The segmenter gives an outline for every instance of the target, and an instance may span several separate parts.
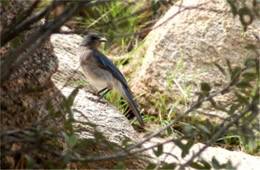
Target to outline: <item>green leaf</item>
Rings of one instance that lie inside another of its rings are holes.
[[[61,105],[65,108],[69,115],[69,119],[72,120],[74,120],[73,112],[71,108],[74,102],[74,100],[80,88],[82,88],[82,86],[77,86],[79,87],[75,88],[67,98],[63,98],[65,99],[63,100]]]
[[[232,114],[242,105],[237,104],[233,104],[230,108],[228,113],[231,114]]]
[[[70,161],[71,157],[70,153],[66,153],[66,154],[63,158],[63,165],[66,166]]]
[[[256,142],[254,138],[249,138],[247,143],[249,151],[252,152],[253,152],[253,151],[256,146],[255,142],[256,144]]]
[[[211,162],[213,167],[213,168],[218,169],[235,169],[237,168],[233,167],[230,161],[230,160],[226,163],[220,164],[217,159],[214,158],[216,157],[213,157]]]
[[[244,47],[247,49],[251,49],[252,50],[257,49],[257,46],[253,44],[249,44]]]
[[[236,135],[228,135],[230,136],[225,136],[220,138],[215,141],[219,141],[228,140],[236,139],[240,140],[242,138],[240,136]]]
[[[82,147],[83,148],[94,147],[96,145],[96,141],[93,139],[80,139],[78,142],[78,146]]]
[[[167,130],[167,135],[169,136],[173,134],[174,134],[173,128],[167,128],[166,132]]]
[[[94,136],[96,140],[100,140],[105,138],[104,137],[102,133],[96,130],[94,132]]]
[[[191,167],[197,169],[209,169],[212,167],[208,164],[203,163],[205,164],[203,164],[201,161],[197,161],[195,164],[195,162],[191,163]]]
[[[244,64],[246,67],[254,65],[256,65],[256,61],[257,63],[256,59],[252,58],[249,58],[245,60]]]
[[[81,89],[81,86],[78,86],[78,87],[74,89],[67,99],[67,103],[71,106],[72,106],[75,98],[79,90],[80,87]]]
[[[64,122],[64,127],[67,133],[73,133],[73,128],[71,119],[67,120]]]
[[[221,168],[219,163],[215,158],[214,156],[212,159],[212,164],[213,168],[218,169],[220,169]]]
[[[69,139],[67,144],[69,148],[74,148],[72,147],[76,146],[78,139],[75,135],[71,135],[73,136],[69,136]]]
[[[150,163],[146,168],[146,170],[155,169],[157,165],[152,163]]]
[[[52,101],[48,101],[46,105],[46,107],[49,113],[49,116],[52,118],[57,118],[62,116],[62,115],[61,111],[55,111],[55,110],[51,102]]]
[[[257,74],[252,72],[245,72],[247,73],[243,73],[242,76],[244,79],[244,81],[251,81],[257,78]]]
[[[157,150],[153,149],[153,153],[158,157],[163,153],[163,145],[161,144],[157,146]]]
[[[217,63],[214,63],[214,64],[220,71],[225,77],[226,75],[226,73],[223,67]]]
[[[1,2],[3,5],[7,5],[8,1],[9,0],[1,0]]]
[[[33,159],[30,155],[26,154],[25,153],[25,158],[27,162],[27,168],[32,169],[34,168],[35,164]]]
[[[11,41],[10,46],[12,50],[16,49],[17,47],[21,45],[24,40],[24,38],[25,38],[23,34],[20,34],[20,35],[16,37]]]
[[[66,143],[68,146],[69,141],[69,137],[66,133],[62,133],[64,137]]]
[[[129,138],[125,138],[122,142],[122,146],[125,148],[131,145],[131,140]]]
[[[236,68],[232,71],[231,75],[231,79],[232,79],[236,76],[238,75],[241,70],[241,68],[237,66],[238,67],[234,67]]]
[[[180,141],[176,141],[175,143],[182,151],[184,148],[184,144]]]
[[[190,139],[187,143],[186,145],[183,145],[181,157],[183,158],[188,154],[190,149],[193,145],[194,141],[193,139]]]
[[[245,97],[241,95],[237,92],[235,92],[235,94],[237,97],[238,101],[242,104],[247,104],[250,102],[247,100],[250,100]]]
[[[255,60],[256,63],[255,68],[257,75],[258,79],[259,77],[259,73],[260,69],[258,68],[260,68],[260,64],[259,60]]]
[[[191,163],[191,165],[189,165],[193,168],[198,169],[204,169],[204,166],[200,165],[202,164],[197,163],[193,163],[195,162]]]
[[[241,88],[248,88],[252,87],[249,82],[245,81],[242,81],[238,83],[237,82],[236,87]]]
[[[211,133],[209,129],[205,126],[201,124],[198,124],[197,127],[199,130],[205,133],[210,135]]]
[[[166,164],[159,168],[158,169],[162,170],[167,169],[171,169],[171,170],[175,169],[176,165],[175,163],[169,163],[171,164]]]
[[[230,74],[231,75],[233,71],[230,63],[229,59],[225,59],[226,61],[226,65],[228,66],[228,70]]]
[[[123,161],[119,161],[113,168],[114,169],[118,169],[116,170],[122,169],[122,170],[127,168],[128,167],[127,163]]]
[[[204,169],[211,169],[211,165],[206,161],[204,160],[200,160],[200,164],[201,162],[204,166]]]
[[[210,85],[208,83],[204,82],[202,82],[201,85],[201,90],[205,92],[209,92],[211,89]]]
[[[230,160],[226,163],[221,165],[221,168],[224,169],[230,169],[228,170],[234,169],[232,170],[238,169],[236,167],[232,165],[231,161]]]

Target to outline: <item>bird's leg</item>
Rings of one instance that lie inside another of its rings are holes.
[[[100,95],[98,99],[98,101],[99,101],[104,98],[104,96],[112,89],[105,88],[101,90],[96,94]],[[103,93],[102,95],[100,94]]]
[[[102,97],[103,99],[104,97],[111,89],[107,88],[105,88],[101,90],[96,93],[96,94],[98,97],[98,99],[91,99],[91,100],[96,102],[103,103],[103,104],[107,102],[105,102],[101,101]]]
[[[103,89],[97,92],[97,96],[98,94],[100,97],[101,93],[102,93],[109,88],[103,88]]]

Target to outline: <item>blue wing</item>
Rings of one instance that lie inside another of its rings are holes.
[[[125,78],[118,68],[113,64],[113,62],[108,59],[104,54],[97,50],[93,50],[93,55],[94,57],[97,61],[100,67],[106,70],[107,70],[112,73],[112,75],[127,87],[127,83]]]
[[[134,114],[137,118],[141,125],[142,126],[144,126],[144,124],[143,120],[141,116],[137,105],[133,99],[130,89],[128,88],[126,80],[123,75],[118,68],[114,65],[112,61],[111,61],[103,54],[99,51],[97,50],[93,50],[93,55],[95,59],[96,59],[99,66],[101,68],[105,70],[107,70],[112,73],[113,76],[123,84],[123,89],[125,94],[124,97],[127,101],[128,102],[130,107]]]

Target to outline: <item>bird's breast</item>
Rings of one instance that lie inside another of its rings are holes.
[[[81,65],[83,71],[89,83],[98,90],[101,90],[105,88],[112,88],[113,85],[112,84],[114,78],[113,77],[111,73],[106,70],[100,68],[96,65],[92,63],[93,64],[87,64]]]

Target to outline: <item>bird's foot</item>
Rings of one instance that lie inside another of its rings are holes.
[[[105,104],[108,103],[106,101],[102,100],[101,96],[97,97],[99,98],[89,97],[88,99],[94,102]]]
[[[93,98],[89,98],[91,101],[100,103],[104,104],[108,102],[105,101],[101,99],[104,99],[104,96],[111,90],[107,88],[105,88],[96,93],[95,94],[98,98],[99,99]]]

